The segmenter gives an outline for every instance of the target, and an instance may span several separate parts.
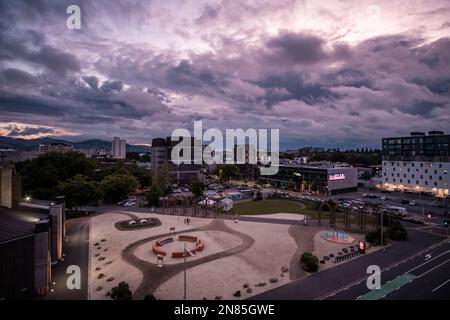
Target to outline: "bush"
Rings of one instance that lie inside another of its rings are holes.
[[[407,231],[398,220],[387,230],[387,235],[390,239],[395,240],[406,240],[408,239],[408,235]]]
[[[148,294],[144,296],[143,300],[157,300],[155,296],[152,294]]]
[[[302,269],[308,272],[317,272],[319,266],[319,262],[318,258],[311,253],[307,252],[306,252],[301,256],[300,263]]]
[[[263,194],[259,191],[257,191],[256,195],[256,199],[257,201],[262,200],[263,200],[262,195]]]
[[[376,230],[378,231],[372,231],[367,233],[365,237],[365,239],[368,243],[380,245],[381,241],[380,240],[380,231]],[[384,232],[383,242],[384,246],[387,242],[386,241],[387,236],[386,232]]]
[[[112,288],[111,291],[111,298],[115,300],[131,300],[132,296],[132,292],[130,291],[129,286],[127,283],[122,281],[122,282],[119,283],[118,286]]]

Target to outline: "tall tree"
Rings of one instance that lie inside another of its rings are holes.
[[[59,190],[61,194],[65,196],[67,207],[72,208],[77,212],[80,207],[88,204],[99,199],[101,195],[100,192],[98,183],[91,181],[89,181],[87,177],[80,175],[76,175],[76,176],[66,181],[59,184]]]
[[[113,174],[115,175],[106,176],[102,181],[100,185],[101,190],[103,194],[103,198],[105,202],[110,203],[116,202],[124,199],[140,185],[138,181],[133,175],[129,175]]]

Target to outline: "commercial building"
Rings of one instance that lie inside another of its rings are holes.
[[[391,137],[382,139],[382,187],[389,189],[397,189],[431,193],[440,196],[446,196],[449,194],[450,174],[450,135],[446,135],[441,131],[431,131],[426,134],[423,132],[411,132],[410,136],[404,137]]]
[[[37,201],[30,198],[22,199],[20,177],[16,175],[12,167],[0,168],[1,177],[0,182],[1,199],[0,208],[0,298],[28,298],[38,294],[45,294],[48,290],[51,280],[51,272],[52,264],[56,263],[62,258],[63,242],[65,235],[64,198],[53,201]]]
[[[126,157],[126,140],[122,139],[119,138],[121,137],[114,137],[112,141],[112,143],[111,154],[114,159],[125,159]]]
[[[74,147],[71,145],[63,143],[46,143],[44,144],[40,144],[39,147],[39,153],[57,152],[61,153],[65,153],[74,151]]]
[[[152,172],[157,172],[166,163],[170,168],[172,176],[172,182],[178,184],[187,184],[194,180],[201,181],[203,180],[203,175],[201,174],[202,164],[194,164],[194,157],[196,152],[202,152],[202,146],[197,150],[195,146],[195,138],[191,138],[191,163],[186,163],[178,164],[172,161],[172,151],[179,141],[172,141],[171,136],[166,138],[156,138],[152,140],[151,161],[151,168]]]
[[[261,176],[261,179],[279,188],[291,188],[294,190],[303,192],[306,191],[329,195],[357,191],[357,169],[352,167],[333,167],[329,166],[325,167],[316,167],[304,165],[280,165],[277,175],[267,176]]]

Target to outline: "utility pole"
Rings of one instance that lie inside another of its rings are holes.
[[[186,275],[187,271],[186,264],[186,260],[187,252],[186,245],[186,241],[184,241],[184,254],[183,252],[184,260],[184,300],[187,300],[187,292]]]

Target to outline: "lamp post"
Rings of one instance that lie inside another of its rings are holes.
[[[187,293],[186,275],[187,271],[186,264],[187,251],[186,246],[186,241],[184,241],[184,254],[183,252],[184,260],[184,300],[188,299],[187,298]]]
[[[444,217],[445,209],[445,198],[446,200],[445,190],[447,187],[447,175],[448,171],[446,170],[444,170],[444,177],[443,192],[442,196],[443,212],[442,212]]]

